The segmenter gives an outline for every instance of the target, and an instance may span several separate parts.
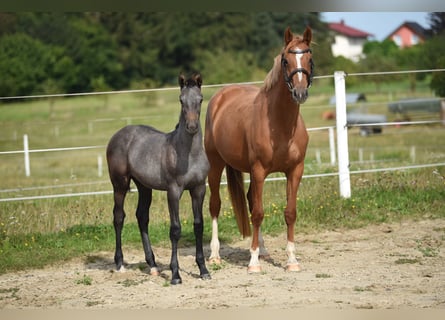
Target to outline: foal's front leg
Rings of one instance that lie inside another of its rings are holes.
[[[179,201],[182,191],[176,186],[170,188],[167,192],[168,205],[169,209],[170,219],[170,237],[172,248],[171,259],[170,264],[170,268],[172,272],[172,277],[171,284],[181,284],[182,280],[179,274],[179,266],[177,254],[178,241],[179,241],[181,234],[181,226],[179,216]]]
[[[203,208],[203,203],[206,189],[205,182],[203,184],[194,188],[190,190],[190,193],[192,201],[192,207],[194,218],[194,228],[196,251],[196,262],[198,265],[200,272],[200,277],[203,279],[209,279],[211,278],[205,264],[205,260],[203,250],[203,231],[204,227],[202,210]]]

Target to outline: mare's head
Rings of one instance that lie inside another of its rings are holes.
[[[179,98],[181,105],[181,115],[185,120],[185,128],[188,133],[193,134],[197,133],[199,129],[199,121],[200,116],[201,104],[203,100],[203,96],[201,92],[202,79],[200,73],[195,73],[189,78],[187,80],[183,74],[179,74],[178,80],[181,90]]]
[[[285,45],[281,57],[281,63],[284,79],[286,83],[294,101],[298,103],[304,103],[308,96],[308,88],[312,85],[313,69],[312,53],[310,46],[312,35],[311,28],[307,27],[302,36],[294,36],[289,27],[285,30],[284,37],[284,41]]]

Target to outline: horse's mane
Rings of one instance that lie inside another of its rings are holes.
[[[265,91],[269,91],[276,83],[278,81],[281,68],[281,53],[275,57],[274,60],[273,66],[269,72],[268,73],[264,81],[263,88]]]

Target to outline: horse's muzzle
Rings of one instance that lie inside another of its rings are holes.
[[[291,91],[292,96],[293,100],[297,103],[304,103],[308,97],[308,92],[307,88],[293,88]]]

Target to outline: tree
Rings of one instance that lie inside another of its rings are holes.
[[[393,41],[389,40],[384,40],[383,42],[373,41],[368,42],[364,44],[363,51],[365,58],[360,62],[361,72],[391,71],[396,69],[397,62],[395,57],[397,56],[399,49]],[[371,79],[376,85],[377,92],[381,91],[380,90],[381,83],[387,82],[395,78],[385,75],[373,75]]]
[[[441,12],[434,12],[429,14],[431,28],[434,36],[426,42],[422,48],[422,56],[426,68],[433,69],[440,69],[445,68],[445,59],[443,55],[445,51],[445,13]],[[436,94],[442,97],[445,97],[445,72],[435,72],[432,76],[430,87],[434,90]]]
[[[51,69],[51,64],[55,59],[51,47],[25,34],[18,33],[16,34],[2,36],[0,43],[0,75],[0,96],[11,96],[36,94],[40,84],[46,80],[48,73]]]
[[[433,12],[428,14],[428,16],[430,28],[433,35],[439,35],[445,32],[445,12]]]

